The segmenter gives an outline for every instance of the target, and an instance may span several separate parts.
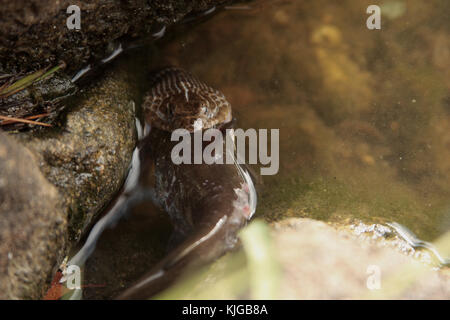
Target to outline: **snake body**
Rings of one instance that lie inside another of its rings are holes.
[[[204,83],[186,71],[172,67],[161,70],[153,75],[151,87],[144,100],[143,107],[146,121],[151,128],[142,148],[146,164],[142,171],[139,184],[142,188],[152,191],[154,202],[170,215],[175,231],[173,247],[165,257],[137,282],[117,298],[122,299],[148,298],[166,287],[175,280],[187,266],[201,265],[218,257],[234,246],[237,240],[237,232],[253,215],[256,205],[256,194],[253,183],[247,171],[238,164],[174,164],[171,159],[171,151],[175,144],[171,139],[171,134],[175,129],[182,128],[188,130],[192,136],[195,130],[231,126],[231,106],[222,93]],[[196,127],[200,119],[202,124],[201,128]],[[222,130],[224,136],[228,130]]]

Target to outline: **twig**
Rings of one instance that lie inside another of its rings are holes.
[[[23,119],[27,120],[31,120],[50,115],[50,113],[44,113],[42,114],[30,116],[23,118]],[[5,120],[0,123],[0,127],[2,125],[6,125],[18,122],[14,120]],[[9,119],[11,119],[10,117]]]
[[[49,127],[51,127],[51,125],[49,124],[36,121],[29,120],[25,119],[9,117],[0,115],[0,119],[7,121],[19,122],[31,124],[35,125],[39,125]],[[4,125],[3,121],[0,125]]]
[[[9,81],[7,81],[2,85],[0,87],[0,92],[1,92],[10,84]]]

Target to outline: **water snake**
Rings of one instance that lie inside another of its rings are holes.
[[[85,244],[69,264],[83,264],[95,248],[95,244],[102,231],[117,220],[129,207],[149,198],[169,215],[174,228],[168,254],[137,282],[116,298],[121,299],[131,299],[148,298],[174,282],[187,266],[201,265],[218,257],[234,246],[237,240],[237,231],[246,224],[256,210],[256,192],[251,178],[247,170],[234,160],[234,164],[174,164],[171,158],[171,152],[176,142],[171,141],[171,134],[176,129],[185,129],[191,135],[200,130],[216,128],[221,130],[224,146],[226,138],[233,139],[228,129],[233,125],[231,105],[222,93],[204,83],[186,71],[173,67],[166,67],[152,74],[150,88],[143,102],[143,110],[147,131],[133,154],[132,167],[121,195],[112,208],[93,228]],[[223,147],[223,153],[229,152],[235,160],[234,151]]]
[[[143,106],[145,119],[151,128],[142,148],[146,151],[147,168],[143,169],[142,177],[146,180],[139,182],[148,190],[152,190],[155,202],[169,214],[175,230],[173,245],[174,249],[139,281],[118,297],[122,299],[150,297],[176,279],[186,265],[201,264],[216,258],[234,246],[237,240],[236,233],[253,215],[256,205],[256,194],[251,178],[247,171],[238,164],[174,164],[171,159],[171,151],[175,143],[170,137],[173,130],[182,128],[188,130],[192,135],[195,130],[229,127],[231,122],[231,106],[222,93],[202,82],[186,71],[169,66],[152,75],[151,89],[144,100]],[[198,128],[199,120],[203,127]]]

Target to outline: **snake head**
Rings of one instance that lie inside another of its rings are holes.
[[[170,132],[180,128],[185,129],[191,132],[198,129],[206,129],[220,126],[231,121],[232,117],[231,106],[222,93],[202,82],[186,71],[173,67],[163,69],[152,76],[152,85],[150,91],[145,97],[143,106],[146,120],[153,127]]]

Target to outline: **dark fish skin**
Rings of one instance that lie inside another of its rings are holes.
[[[206,125],[203,129],[211,127],[223,128],[224,154],[225,160],[225,126],[230,126],[231,107],[220,92],[207,86],[183,70],[170,67],[159,72],[144,104],[145,116],[151,127],[150,133],[143,142],[141,158],[145,161],[139,183],[141,187],[154,193],[155,202],[168,213],[174,226],[176,243],[168,255],[132,286],[116,298],[119,299],[147,299],[173,283],[187,267],[200,266],[217,258],[235,246],[237,239],[237,232],[244,226],[254,213],[256,204],[256,193],[250,176],[246,170],[237,164],[174,164],[171,159],[171,152],[174,145],[179,143],[170,141],[171,133],[179,124],[190,131],[196,119],[201,118]],[[184,88],[180,91],[161,90],[165,87]],[[194,141],[193,132],[190,141]],[[164,108],[171,108],[170,113]]]

